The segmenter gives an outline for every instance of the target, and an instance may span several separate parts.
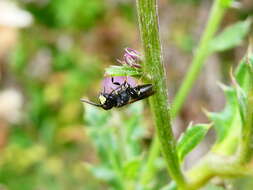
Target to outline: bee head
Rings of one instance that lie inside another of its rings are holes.
[[[99,96],[99,100],[102,108],[106,110],[110,109],[114,106],[114,102],[115,102],[112,95],[105,93],[101,93]]]

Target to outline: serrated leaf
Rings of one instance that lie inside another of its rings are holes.
[[[217,137],[217,143],[219,143],[224,140],[224,139],[228,134],[230,131],[232,126],[236,119],[237,119],[236,114],[238,114],[238,104],[237,97],[235,89],[234,89],[231,87],[223,85],[220,85],[221,87],[224,91],[227,102],[222,112],[216,113],[207,113],[207,115],[212,122],[213,120],[215,131],[216,129]]]
[[[244,122],[246,113],[247,101],[247,95],[249,92],[252,84],[253,78],[252,79],[253,75],[252,69],[253,65],[253,56],[251,55],[247,55],[250,57],[245,57],[240,63],[235,73],[235,81],[234,83],[237,94],[238,101],[239,105],[240,114],[243,122]]]
[[[127,66],[111,66],[105,69],[107,70],[105,71],[106,75],[115,76],[131,76],[136,77],[141,76],[141,70],[136,68],[134,68]]]
[[[110,114],[110,113],[105,111],[100,108],[98,108],[92,105],[86,104],[88,103],[83,103],[85,110],[84,118],[88,126],[97,127],[101,128],[102,126],[106,124],[109,118]]]
[[[186,133],[183,133],[178,141],[177,146],[177,150],[180,162],[181,161],[183,161],[184,157],[193,149],[200,143],[205,136],[211,126],[210,124],[197,124],[193,126],[190,123],[190,125],[185,132]]]
[[[241,118],[243,123],[244,123],[246,115],[247,101],[247,96],[245,92],[240,86],[236,86],[235,88],[236,90],[236,94],[237,96],[239,109]]]
[[[137,103],[130,105],[127,110],[131,117],[125,121],[124,126],[125,131],[124,133],[126,138],[126,142],[128,146],[126,147],[126,151],[129,158],[140,154],[141,150],[140,139],[144,137],[145,135],[145,129],[143,126],[143,121],[142,123],[143,117],[143,102],[137,102]]]
[[[242,89],[246,92],[248,91],[250,85],[250,78],[249,78],[252,74],[252,69],[251,69],[253,66],[253,56],[248,57],[250,58],[244,58],[240,63],[237,68],[235,72],[235,77],[237,82]]]
[[[111,127],[107,127],[111,115],[110,112],[107,112],[101,109],[91,105],[87,104],[84,103],[85,110],[85,114],[84,116],[86,124],[86,130],[96,147],[99,156],[101,160],[101,162],[106,163],[110,163],[110,156],[113,155],[116,150],[118,145],[117,144],[115,137],[113,134],[113,128]]]
[[[209,46],[209,51],[212,52],[222,51],[230,49],[240,44],[243,39],[248,33],[250,29],[250,24],[252,23],[248,20],[244,21],[241,21],[234,24],[228,27],[222,32],[215,37],[214,38],[211,42]]]

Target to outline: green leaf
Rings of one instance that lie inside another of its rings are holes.
[[[248,94],[250,87],[251,83],[251,76],[253,76],[252,71],[252,57],[245,57],[241,62],[235,72],[235,77],[232,76],[232,81],[234,85],[234,88],[225,86],[223,85],[221,86],[225,92],[227,102],[223,111],[219,113],[209,113],[208,115],[210,119],[214,122],[214,126],[216,130],[218,138],[215,145],[213,146],[212,151],[221,154],[225,155],[229,155],[233,154],[236,150],[238,146],[239,141],[244,130],[247,109],[248,99]]]
[[[248,91],[250,85],[250,78],[249,78],[252,74],[253,61],[253,57],[251,54],[251,56],[247,58],[245,57],[240,63],[235,72],[235,77],[237,82],[242,89],[246,92]],[[249,63],[249,64],[247,63],[248,61]]]
[[[247,101],[247,94],[248,94],[252,84],[251,84],[253,73],[252,74],[253,61],[253,57],[252,55],[248,55],[248,57],[245,57],[240,63],[235,73],[235,78],[232,77],[234,81],[234,85],[236,90],[239,106],[239,108],[242,120],[244,122],[246,118],[245,117],[246,113]]]
[[[173,181],[171,182],[167,185],[161,188],[161,190],[177,190],[177,186],[175,182],[176,181]]]
[[[246,116],[247,100],[247,96],[244,90],[238,85],[235,86],[237,98],[238,100],[238,104],[241,118],[243,123],[245,122]]]
[[[234,88],[220,84],[220,86],[224,91],[227,102],[222,112],[216,113],[207,113],[208,118],[214,122],[214,127],[216,131],[217,135],[217,143],[219,143],[223,141],[231,130],[233,124],[237,118],[236,116],[238,113],[238,104],[236,92]]]
[[[88,103],[83,103],[85,110],[84,118],[88,126],[96,127],[99,128],[103,127],[107,122],[110,117],[110,112],[105,111],[100,108],[96,107],[92,105],[86,104]]]
[[[229,8],[234,0],[220,0],[220,2],[223,8],[224,7],[225,8]]]
[[[230,49],[240,44],[243,39],[248,33],[250,29],[250,24],[251,24],[250,20],[248,20],[244,21],[238,22],[228,27],[222,32],[215,37],[210,43],[209,48],[210,48],[209,51],[212,52],[222,51]]]
[[[125,164],[123,168],[124,176],[124,178],[129,179],[135,179],[140,172],[139,172],[141,164],[141,160],[137,158],[135,159],[134,159],[130,161],[129,161],[126,163]]]
[[[177,150],[180,162],[181,161],[183,161],[184,157],[193,149],[200,143],[205,136],[211,126],[210,124],[199,124],[192,126],[192,124],[190,124],[185,133],[181,135],[180,139],[178,141],[177,146]]]
[[[107,70],[105,71],[106,75],[115,76],[129,76],[138,77],[142,75],[140,74],[142,74],[140,69],[134,68],[127,66],[111,66],[105,69]]]
[[[112,180],[116,177],[114,171],[111,170],[111,168],[109,168],[102,166],[98,166],[96,167],[90,166],[90,168],[88,168],[93,175],[97,178],[101,180],[107,181],[111,181]]]
[[[204,190],[225,190],[223,187],[212,184],[210,184],[206,185],[203,189]]]
[[[109,119],[110,121],[111,116],[110,112],[102,110],[101,108],[98,108],[94,106],[84,103],[85,111],[85,115],[84,115],[86,126],[85,124],[86,130],[96,147],[97,151],[102,163],[106,163],[107,164],[111,162],[111,157],[116,151],[117,147],[117,143],[114,135],[114,131],[113,127],[108,127]]]
[[[141,102],[136,102],[136,103],[129,106],[127,110],[129,115],[131,115],[131,117],[125,118],[125,122],[122,129],[120,130],[123,130],[126,146],[127,145],[125,149],[126,153],[126,156],[131,159],[132,158],[140,154],[142,149],[141,142],[141,137],[142,139],[145,135],[145,128],[142,126],[144,125],[142,121],[143,119],[143,103]]]

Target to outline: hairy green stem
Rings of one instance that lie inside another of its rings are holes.
[[[183,82],[173,102],[173,106],[171,112],[172,119],[177,116],[177,115],[181,109],[186,97],[189,93],[189,92],[198,76],[200,71],[204,64],[209,52],[208,50],[208,46],[218,28],[221,21],[223,17],[224,13],[228,6],[228,4],[224,6],[223,0],[215,0],[214,4],[213,4],[211,12],[206,29],[205,30],[202,38],[196,52],[191,65]],[[160,144],[159,143],[156,139],[159,137],[155,136],[153,141],[151,147],[148,159],[148,163],[155,160],[159,155],[159,148]],[[156,172],[155,167],[151,165],[153,164],[148,164],[150,174],[149,175],[150,179],[152,179],[152,175],[154,176]],[[156,154],[156,156],[153,155]],[[145,175],[144,178],[146,178]]]
[[[168,100],[165,71],[163,63],[159,33],[158,19],[157,8],[157,0],[137,0],[137,8],[139,23],[140,31],[144,52],[145,59],[144,72],[150,77],[156,93],[150,98],[150,102],[152,113],[154,117],[155,124],[157,133],[161,146],[162,153],[167,163],[168,170],[170,175],[176,182],[179,188],[183,188],[185,184],[185,180],[182,172],[180,166],[176,150],[176,145],[172,130],[170,113],[170,109]]]

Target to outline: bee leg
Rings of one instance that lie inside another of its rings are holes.
[[[115,88],[113,88],[111,87],[112,92],[111,90],[110,94],[111,94],[118,91],[115,91],[119,89],[122,87],[122,86],[123,85],[118,82],[114,82],[114,78],[112,76],[111,80],[112,84],[119,86]],[[116,94],[117,94],[117,93],[116,92]]]
[[[110,90],[111,89],[110,95],[111,94],[115,92],[115,94],[118,94],[116,90],[120,88],[120,87],[115,88],[117,89],[113,89],[111,86]]]
[[[112,76],[111,81],[114,85],[120,86],[121,84],[118,82],[114,82],[114,76],[113,78]]]
[[[128,77],[127,75],[124,81],[121,85],[123,86],[121,87],[127,88],[132,86],[128,83]]]

